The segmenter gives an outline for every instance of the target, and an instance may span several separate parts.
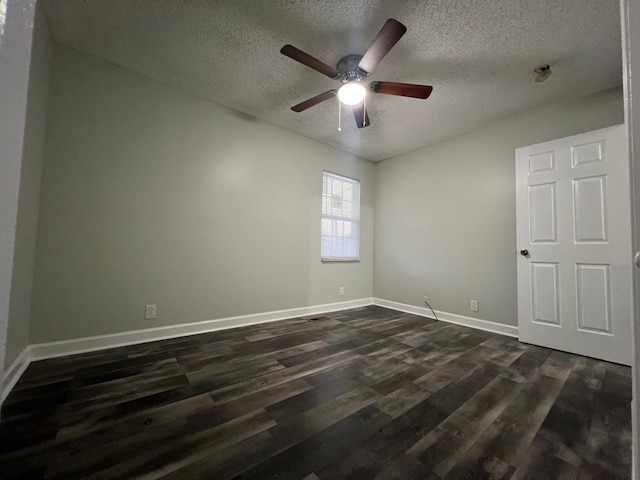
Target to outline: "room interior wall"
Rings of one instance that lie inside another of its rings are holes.
[[[0,371],[5,372],[5,356],[7,345],[7,334],[12,283],[18,202],[26,111],[30,56],[35,8],[36,4],[35,0],[28,1],[11,0],[0,3]]]
[[[372,296],[420,307],[425,294],[437,310],[516,326],[514,149],[519,147],[623,122],[621,88],[500,121],[482,129],[375,165],[67,48],[56,46],[47,140],[30,344],[128,331],[368,297]],[[319,262],[319,180],[323,168],[363,180],[362,261],[356,264],[323,264]],[[144,320],[144,304],[158,303],[158,320]],[[480,312],[469,312],[469,299],[480,301]],[[338,286],[345,286],[345,297],[338,297]]]
[[[423,296],[427,296],[434,309],[445,312],[515,326],[517,321],[516,263],[518,248],[516,241],[515,176],[515,149],[521,147],[617,124],[624,123],[622,88],[616,88],[577,101],[561,104],[502,120],[470,133],[436,144],[376,164],[374,291],[375,297],[415,306],[423,306]],[[470,312],[471,299],[479,301],[479,312]]]
[[[29,330],[35,254],[40,185],[46,125],[46,113],[49,88],[53,46],[42,8],[38,5],[35,12],[26,112],[15,236],[15,243],[6,348],[5,365],[10,365],[29,343]]]
[[[373,272],[373,213],[374,191],[373,166],[370,162],[233,111],[87,55],[56,44],[48,109],[45,155],[42,180],[30,338],[31,344],[127,331],[371,297]],[[361,180],[361,260],[356,263],[320,263],[320,216],[323,168]],[[144,320],[145,304],[157,304],[157,320]],[[346,290],[344,296],[339,296],[340,285]]]

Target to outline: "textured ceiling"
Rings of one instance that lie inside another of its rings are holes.
[[[442,0],[438,1],[364,0],[253,0],[43,0],[43,4],[54,40],[308,137],[371,160],[380,160],[467,132],[496,119],[556,102],[590,94],[622,84],[619,12],[618,0]],[[343,132],[337,132],[337,99],[324,102],[304,112],[295,114],[289,107],[340,84],[278,53],[287,42],[334,66],[346,54],[363,54],[387,18],[394,18],[407,25],[408,31],[379,65],[369,79],[433,85],[434,91],[428,101],[371,94],[367,104],[372,126],[357,130],[351,112],[343,110]],[[550,63],[554,75],[545,84],[534,84],[532,72],[536,66]]]

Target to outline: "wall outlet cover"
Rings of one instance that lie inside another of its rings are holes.
[[[156,319],[157,311],[157,305],[155,304],[150,304],[145,306],[145,319]]]

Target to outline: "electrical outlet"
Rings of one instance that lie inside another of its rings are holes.
[[[152,319],[156,319],[157,311],[157,305],[155,304],[150,304],[145,306],[145,319],[147,320]]]
[[[427,296],[423,296],[423,300],[426,304],[428,302],[428,298]]]
[[[470,300],[470,310],[474,312],[478,312],[479,310],[479,302],[476,300]]]
[[[339,288],[339,294],[340,296],[344,296],[344,287],[342,286],[340,287]]]

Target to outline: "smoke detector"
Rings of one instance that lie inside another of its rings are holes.
[[[552,71],[549,64],[545,65],[538,66],[534,71],[535,76],[534,81],[536,83],[543,83],[547,81],[551,75]]]

